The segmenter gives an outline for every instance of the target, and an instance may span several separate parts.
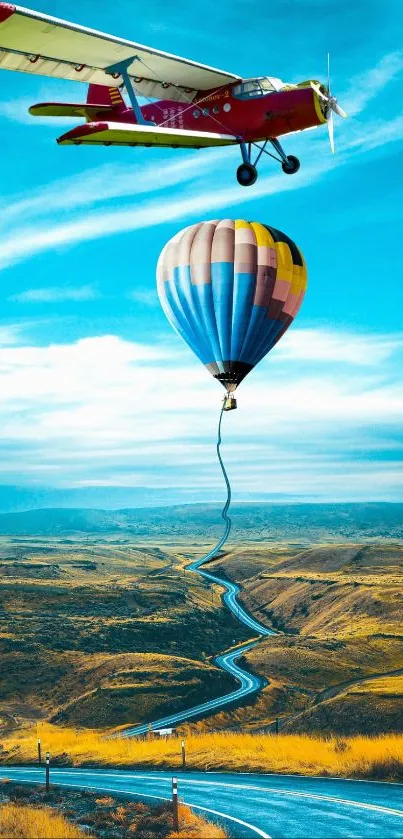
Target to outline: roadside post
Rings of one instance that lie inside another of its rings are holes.
[[[49,752],[46,752],[45,771],[45,778],[46,792],[49,793],[50,785],[50,756]]]
[[[183,771],[186,767],[186,755],[185,744],[185,740],[182,740],[181,743],[182,764],[182,766]]]
[[[42,762],[41,751],[41,741],[39,737],[37,742],[38,758],[38,763],[40,766]]]
[[[178,801],[178,795],[177,778],[173,777],[172,780],[172,791],[173,813],[173,831],[178,832],[179,830],[179,824]]]

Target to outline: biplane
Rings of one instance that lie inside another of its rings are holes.
[[[264,153],[276,159],[286,174],[294,174],[301,167],[298,158],[285,152],[278,138],[327,123],[332,153],[334,149],[333,113],[346,116],[330,90],[329,69],[327,85],[313,79],[290,85],[277,78],[265,76],[249,79],[148,47],[4,2],[0,2],[0,68],[83,82],[89,85],[86,103],[44,103],[33,105],[29,110],[33,116],[84,118],[85,122],[63,134],[56,141],[61,145],[73,145],[192,148],[239,145],[242,161],[237,170],[237,181],[244,186],[252,185],[257,180],[257,165]],[[122,92],[125,88],[130,105],[126,104]],[[139,97],[147,102],[140,104]]]

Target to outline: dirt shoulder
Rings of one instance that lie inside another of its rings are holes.
[[[23,815],[27,833],[36,839],[41,839],[41,833],[30,833],[30,827],[40,812],[42,816],[37,829],[44,828],[43,836],[51,836],[44,831],[52,826],[55,814],[62,816],[66,821],[78,829],[77,833],[71,832],[72,836],[86,836],[97,839],[129,839],[134,836],[138,839],[174,839],[175,835],[197,839],[225,839],[226,833],[220,828],[193,814],[188,808],[181,805],[179,813],[179,833],[174,835],[172,805],[165,803],[155,806],[138,801],[129,800],[123,795],[119,796],[52,786],[48,794],[43,786],[18,784],[7,780],[0,785],[0,820],[2,808],[11,806],[18,807],[8,815],[14,815],[14,825],[19,815]],[[68,829],[58,835],[70,835]]]

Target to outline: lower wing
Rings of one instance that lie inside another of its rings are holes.
[[[237,138],[233,135],[208,132],[194,131],[136,124],[127,124],[116,122],[92,122],[77,127],[59,137],[57,141],[60,145],[73,145],[87,144],[91,145],[148,146],[183,148],[197,148],[220,146],[238,143]]]

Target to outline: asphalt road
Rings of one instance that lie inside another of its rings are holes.
[[[201,569],[201,565],[206,561],[206,556],[188,566],[189,570],[194,571],[210,581],[220,585],[225,589],[222,600],[238,619],[260,637],[246,644],[217,656],[213,661],[217,666],[234,676],[239,683],[239,687],[233,691],[218,698],[210,700],[183,711],[126,729],[120,735],[124,737],[130,737],[147,733],[150,723],[153,729],[172,727],[182,722],[201,717],[220,710],[224,707],[260,690],[266,684],[263,679],[242,669],[236,662],[239,657],[258,643],[262,636],[276,634],[250,616],[238,602],[237,598],[240,588],[237,584],[219,577]]]
[[[267,636],[275,634],[274,630],[268,628],[250,616],[238,601],[237,597],[241,589],[238,585],[228,580],[221,578],[202,569],[202,565],[206,562],[206,556],[194,562],[188,566],[188,569],[197,572],[206,579],[222,586],[225,590],[222,600],[238,619],[255,633],[261,636]]]
[[[366,839],[400,839],[403,835],[403,785],[349,780],[271,775],[190,772],[178,774],[178,796],[202,815],[223,825],[233,839],[243,839],[247,837],[268,837],[274,839],[341,839],[355,837]],[[154,771],[150,772],[78,769],[57,769],[51,768],[51,783],[124,794],[156,803],[160,800],[171,800],[172,773]],[[29,767],[2,767],[0,777],[32,783],[44,782],[44,769]]]
[[[220,709],[224,706],[232,703],[260,689],[264,683],[261,678],[245,671],[234,661],[257,643],[250,642],[234,650],[225,653],[215,658],[215,663],[220,667],[233,675],[241,685],[231,692],[220,697],[205,702],[184,711],[154,720],[151,725],[153,729],[172,727],[181,722],[200,717]],[[119,736],[124,737],[130,737],[146,733],[149,729],[149,723],[135,726],[124,730]]]

